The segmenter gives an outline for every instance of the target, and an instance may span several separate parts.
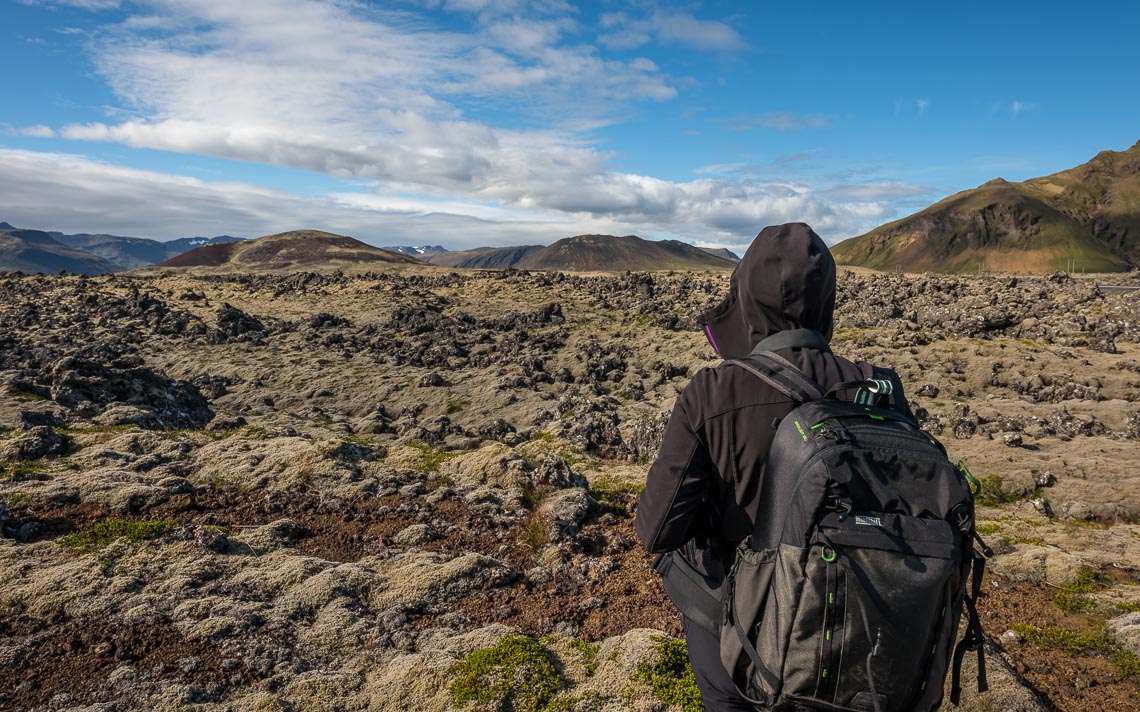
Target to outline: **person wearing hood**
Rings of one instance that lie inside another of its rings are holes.
[[[825,390],[838,383],[861,380],[866,376],[857,364],[833,353],[830,348],[836,291],[836,265],[825,243],[807,224],[793,223],[766,228],[756,237],[731,275],[728,295],[720,304],[701,315],[702,329],[716,354],[727,361],[696,373],[678,397],[640,499],[635,524],[640,539],[652,554],[677,553],[715,591],[733,563],[736,547],[751,533],[757,514],[765,461],[779,422],[797,404],[743,368],[726,362],[761,351],[775,352]],[[720,640],[714,624],[681,608],[692,668],[707,710],[756,710],[756,706],[742,695],[720,661]],[[885,369],[876,369],[876,378],[889,378],[895,386],[897,407],[911,417],[896,374]]]

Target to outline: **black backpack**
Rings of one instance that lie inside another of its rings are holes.
[[[793,365],[774,353],[760,353],[735,362],[800,404],[779,423],[767,460],[755,528],[738,549],[733,569],[719,592],[724,605],[720,631],[722,661],[744,694],[765,709],[894,712],[934,711],[941,705],[946,671],[954,667],[951,700],[958,704],[960,664],[966,651],[978,651],[978,691],[986,690],[982,632],[975,607],[985,560],[973,547],[975,539],[988,557],[991,553],[974,531],[973,479],[965,468],[950,462],[941,444],[892,407],[892,381],[861,363],[866,380],[839,384],[825,393]],[[954,647],[963,610],[969,615],[964,639]],[[843,393],[857,392],[854,401],[837,398]]]

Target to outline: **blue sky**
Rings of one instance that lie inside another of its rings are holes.
[[[255,236],[295,228],[327,229],[381,244],[442,244],[452,249],[491,244],[543,243],[585,232],[632,234],[741,249],[765,225],[802,219],[834,243],[998,176],[1015,181],[1072,167],[1105,149],[1124,150],[1140,139],[1140,50],[1130,36],[1140,21],[1135,3],[840,3],[440,0],[375,3],[362,0],[0,0],[0,92],[0,219],[22,226],[167,238],[222,233]]]

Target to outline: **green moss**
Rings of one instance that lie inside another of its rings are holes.
[[[1043,648],[1056,649],[1071,655],[1094,655],[1108,658],[1116,668],[1116,680],[1121,681],[1140,676],[1140,661],[1135,654],[1119,643],[1102,621],[1099,627],[1088,631],[1080,632],[1058,627],[1048,626],[1041,628],[1024,624],[1014,623],[1012,628],[1028,641]]]
[[[1121,681],[1131,679],[1140,678],[1140,658],[1133,652],[1122,647],[1112,653],[1110,657],[1116,669],[1116,680]]]
[[[1140,612],[1140,601],[1131,601],[1129,602],[1121,602],[1113,604],[1115,608],[1119,610],[1122,614],[1125,613]]]
[[[417,469],[424,475],[436,473],[443,462],[456,456],[454,453],[450,453],[443,450],[434,448],[422,442],[408,442],[408,446],[420,451],[421,455],[421,463]]]
[[[31,501],[31,497],[25,492],[16,492],[5,497],[7,507],[12,510],[28,505]]]
[[[1063,610],[1072,613],[1081,613],[1090,611],[1095,605],[1094,601],[1085,595],[1077,594],[1063,591],[1056,594],[1053,599],[1054,604]]]
[[[459,413],[463,411],[466,407],[470,405],[469,401],[459,400],[454,401],[448,401],[446,408],[446,411],[448,415]]]
[[[1004,479],[998,475],[988,477],[980,478],[981,487],[981,491],[975,498],[976,505],[994,507],[1013,502],[1020,501],[1021,497],[1010,495],[1003,491]]]
[[[5,389],[5,393],[16,401],[25,402],[36,402],[49,400],[49,399],[32,392],[22,390],[14,386],[9,386]]]
[[[39,472],[41,469],[35,462],[18,460],[16,461],[6,462],[0,463],[0,480],[20,480],[27,479],[31,476]]]
[[[257,425],[247,425],[242,427],[237,431],[246,438],[264,440],[272,437],[270,431],[265,427]]]
[[[595,643],[591,643],[583,639],[575,638],[570,641],[569,646],[581,655],[584,667],[588,676],[592,676],[596,673],[599,663],[598,657],[600,646]]]
[[[1075,593],[1091,593],[1101,589],[1107,586],[1109,582],[1098,570],[1085,567],[1078,570],[1076,578],[1073,582],[1062,587],[1067,591]]]
[[[995,523],[983,523],[976,526],[977,533],[983,536],[990,536],[997,533],[1002,530],[1002,525]]]
[[[125,538],[129,541],[136,542],[156,539],[170,532],[175,526],[174,522],[167,520],[136,521],[118,518],[111,518],[98,523],[89,529],[60,537],[57,541],[62,546],[76,553],[81,553],[101,548],[120,538]]]
[[[568,693],[563,693],[554,698],[544,712],[601,712],[605,707],[608,700],[604,694],[596,691],[589,691],[582,695],[572,695]]]
[[[234,481],[221,474],[217,474],[212,477],[209,482],[212,489],[216,492],[222,492],[235,495],[244,493],[247,488],[242,483]]]
[[[624,513],[626,509],[627,502],[641,493],[645,485],[643,481],[628,479],[622,479],[611,476],[602,476],[593,479],[589,485],[590,493],[596,500],[607,503]]]
[[[1061,587],[1061,591],[1053,597],[1054,604],[1063,610],[1075,613],[1087,612],[1095,608],[1096,602],[1086,595],[1106,587],[1109,582],[1098,570],[1082,567],[1078,572],[1074,581]]]
[[[556,696],[565,686],[565,680],[554,655],[534,638],[519,634],[508,636],[493,647],[474,651],[457,664],[452,670],[453,679],[448,685],[448,691],[457,706],[472,703],[478,712],[544,712],[551,709]]]
[[[675,705],[685,712],[703,712],[704,706],[687,653],[687,646],[684,641],[656,638],[657,644],[655,648],[656,658],[655,663],[642,662],[633,675],[634,680],[644,683],[659,700],[669,705]]]

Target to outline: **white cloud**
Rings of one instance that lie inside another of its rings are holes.
[[[664,10],[658,8],[643,16],[636,17],[624,12],[615,12],[602,14],[599,24],[603,32],[597,36],[600,43],[612,49],[630,49],[647,44],[655,40],[662,44],[682,45],[701,50],[726,51],[745,49],[747,44],[737,31],[724,22],[698,19],[688,12],[677,10]]]
[[[79,232],[108,232],[166,239],[191,235],[228,233],[252,237],[306,226],[355,236],[378,245],[431,240],[455,249],[485,245],[547,243],[565,236],[588,233],[668,235],[742,248],[765,225],[804,220],[832,242],[870,229],[896,213],[889,200],[896,196],[914,194],[893,183],[858,195],[840,195],[848,188],[818,189],[795,183],[703,179],[686,183],[674,183],[638,176],[611,173],[594,179],[586,192],[522,197],[509,205],[462,199],[352,192],[306,195],[232,182],[208,182],[189,177],[120,167],[74,155],[0,149],[0,219],[21,226]],[[545,204],[560,200],[565,212],[552,212]]]
[[[508,211],[466,202],[402,198],[387,199],[373,194],[304,195],[233,182],[208,182],[184,176],[119,167],[75,155],[0,149],[0,219],[22,227],[78,232],[105,232],[163,239],[200,235],[230,234],[251,237],[304,227],[317,228],[357,237],[377,245],[442,241],[440,235],[454,236],[447,243],[453,250],[488,244],[513,244],[548,242],[573,234],[614,231],[618,227],[611,222]]]
[[[915,100],[915,104],[919,117],[923,116],[930,104],[929,100],[924,98],[920,98]]]
[[[49,7],[71,7],[85,10],[96,11],[115,9],[121,5],[121,0],[18,0],[21,4],[30,5],[37,5]]]
[[[731,242],[750,237],[767,224],[803,220],[833,240],[862,232],[895,213],[891,201],[906,193],[902,187],[868,189],[758,180],[760,173],[743,170],[680,183],[610,169],[611,156],[591,142],[588,132],[631,101],[665,101],[676,95],[674,84],[649,58],[611,59],[592,46],[572,42],[577,21],[563,5],[485,1],[451,2],[452,11],[477,15],[477,30],[467,33],[439,30],[417,12],[395,12],[357,3],[298,0],[141,0],[145,12],[99,32],[89,44],[98,69],[128,108],[125,120],[66,125],[55,129],[63,138],[272,164],[376,183],[373,195],[353,192],[307,197],[241,185],[223,188],[182,177],[133,172],[71,157],[51,158],[61,169],[53,175],[30,153],[20,159],[30,183],[60,196],[21,204],[16,196],[32,197],[26,188],[0,193],[0,210],[25,210],[34,203],[53,216],[64,207],[87,230],[136,231],[171,236],[209,232],[201,223],[216,224],[216,232],[259,234],[306,225],[367,236],[369,221],[409,235],[426,225],[479,225],[458,239],[491,244],[544,241],[579,232],[666,234]],[[728,25],[657,11],[646,20],[655,39],[732,47],[736,36]],[[819,128],[831,121],[824,115],[769,112],[741,120],[774,129]],[[545,119],[546,130],[507,128],[468,118],[464,111],[482,108]],[[602,22],[617,30],[639,22],[617,15]],[[171,198],[135,186],[162,185]]]
[[[34,125],[15,129],[15,132],[23,136],[39,138],[52,138],[56,136],[56,132],[52,128],[42,125]]]

